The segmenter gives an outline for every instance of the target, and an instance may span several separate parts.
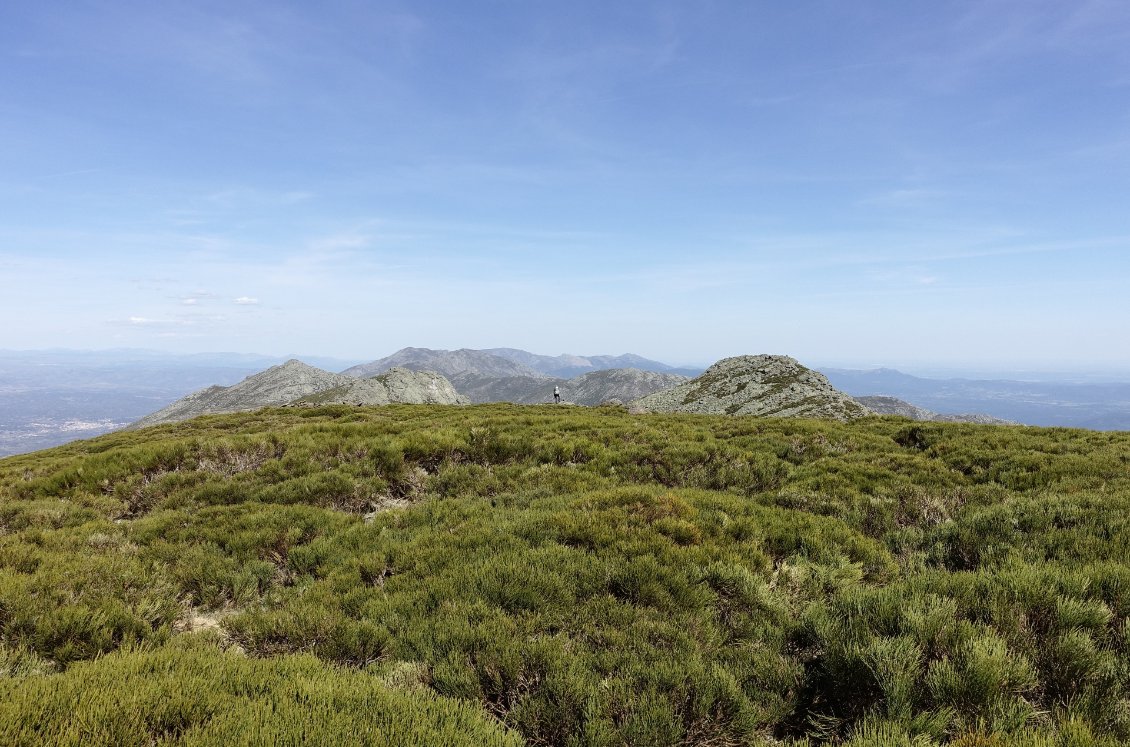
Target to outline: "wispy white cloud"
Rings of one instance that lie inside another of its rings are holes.
[[[307,190],[268,190],[260,188],[245,186],[230,186],[203,195],[201,199],[206,203],[224,209],[234,209],[252,207],[292,206],[315,198],[314,192]]]
[[[96,173],[103,171],[105,169],[95,168],[89,168],[85,169],[81,169],[50,173],[38,177],[38,179],[45,180],[59,179],[74,176]]]
[[[939,275],[929,268],[918,265],[905,265],[907,266],[879,268],[866,274],[873,286],[900,288],[920,288],[938,285],[941,279]]]
[[[254,297],[241,296],[234,299],[234,303],[237,305],[259,305],[259,299]]]
[[[354,232],[345,232],[310,239],[307,244],[310,251],[326,257],[348,253],[352,250],[366,248],[372,244],[374,239],[371,235]]]
[[[936,204],[948,195],[944,190],[925,188],[898,188],[875,194],[859,201],[859,205],[865,205],[895,208],[918,208]]]
[[[181,294],[179,297],[181,305],[196,306],[213,299],[217,298],[217,294],[210,291],[198,289],[190,292]]]
[[[137,327],[151,327],[158,328],[186,326],[191,326],[192,322],[186,319],[166,318],[156,318],[137,315],[132,315],[123,320],[126,325]]]
[[[1060,45],[1078,49],[1081,43],[1086,48],[1093,48],[1097,45],[1114,43],[1126,50],[1125,44],[1130,38],[1130,7],[1122,0],[1085,0],[1081,2],[1067,3],[1062,5],[1067,17],[1054,30],[1052,41]]]
[[[900,68],[910,73],[921,84],[946,93],[958,92],[1004,65],[1021,64],[1027,58],[1044,54],[1067,55],[1071,58],[1094,56],[1126,58],[1130,55],[1126,42],[1130,37],[1130,6],[1120,0],[1090,0],[1076,3],[1046,2],[1001,2],[968,4],[965,13],[951,15],[950,19],[926,34],[910,35],[892,40],[892,45],[899,50]],[[1095,72],[1107,76],[1119,76],[1124,67],[1108,64]]]

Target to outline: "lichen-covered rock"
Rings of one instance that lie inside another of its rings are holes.
[[[867,408],[833,387],[823,375],[804,366],[788,356],[758,355],[727,358],[714,364],[698,377],[676,387],[637,399],[629,404],[633,412],[670,412],[821,418],[848,420],[872,414]]]

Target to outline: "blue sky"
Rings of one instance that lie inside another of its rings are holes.
[[[224,350],[377,358],[401,347],[519,347],[542,353],[638,353],[674,363],[703,363],[740,353],[786,353],[813,364],[1130,369],[1130,4],[1123,2],[533,2],[15,2],[0,6],[0,280],[0,348],[145,347],[181,352]]]

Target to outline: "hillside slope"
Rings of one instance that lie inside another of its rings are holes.
[[[673,388],[638,399],[631,403],[632,409],[642,412],[670,412],[791,417],[830,418],[847,420],[872,414],[867,408],[833,387],[823,375],[803,366],[791,357],[773,355],[729,357],[716,363],[700,376]]]

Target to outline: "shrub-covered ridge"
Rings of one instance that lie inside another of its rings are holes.
[[[275,726],[318,736],[363,712],[407,740],[455,731],[504,744],[503,727],[528,744],[1116,745],[1130,742],[1130,564],[1130,434],[945,424],[874,418],[851,423],[674,415],[631,416],[618,409],[396,406],[262,411],[124,433],[0,461],[0,702],[10,735],[82,734],[81,729],[134,729],[140,743],[219,743],[236,738],[239,719],[216,720],[234,708],[255,724],[265,699],[294,698],[283,671],[307,671],[318,707],[299,701]],[[73,697],[107,678],[134,689],[139,714],[165,683],[201,682],[199,699],[178,689],[180,727],[112,719],[99,699],[80,700],[78,720],[34,704]],[[196,615],[217,620],[221,635],[181,634]]]

